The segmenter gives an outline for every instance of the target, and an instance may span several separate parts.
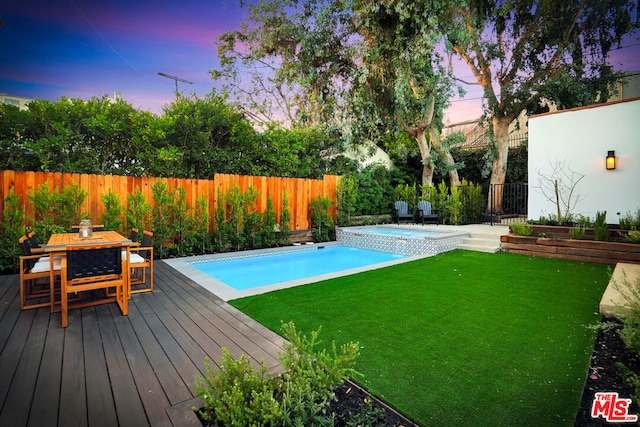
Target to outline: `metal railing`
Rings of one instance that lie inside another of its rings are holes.
[[[487,210],[484,215],[484,223],[509,225],[510,223],[526,221],[528,212],[528,183],[524,182],[515,182],[517,183],[495,184],[489,184],[483,189],[488,201],[487,206]]]

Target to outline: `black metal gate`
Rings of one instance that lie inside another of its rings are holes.
[[[515,182],[517,183],[495,184],[490,184],[483,189],[488,201],[487,209],[484,215],[484,223],[497,224],[510,224],[516,222],[526,221],[528,212],[528,183],[524,182]]]

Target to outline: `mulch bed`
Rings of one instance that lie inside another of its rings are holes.
[[[639,425],[635,423],[614,423],[606,421],[603,417],[592,418],[591,413],[595,392],[617,392],[620,398],[631,398],[634,391],[631,386],[627,385],[616,363],[620,362],[636,374],[640,374],[640,356],[629,351],[618,334],[621,324],[617,319],[605,318],[603,324],[612,323],[612,328],[600,328],[597,335],[590,360],[590,364],[581,399],[581,404],[576,416],[575,425],[581,427],[620,426]],[[634,401],[627,412],[631,415],[640,415],[640,410],[638,402]]]

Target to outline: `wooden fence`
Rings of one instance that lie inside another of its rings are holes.
[[[143,193],[148,203],[154,205],[152,188],[159,181],[165,181],[170,189],[184,188],[186,192],[186,201],[188,206],[194,207],[197,199],[204,193],[209,202],[209,209],[212,219],[218,196],[237,184],[245,192],[250,185],[260,193],[255,205],[257,212],[265,212],[267,204],[267,197],[271,197],[278,222],[280,217],[284,192],[288,195],[292,230],[303,230],[311,228],[309,216],[309,202],[317,196],[327,196],[334,202],[331,208],[331,213],[335,218],[335,190],[340,177],[326,174],[322,180],[238,175],[216,174],[213,180],[95,175],[54,172],[0,171],[0,218],[4,210],[4,199],[11,189],[21,197],[21,204],[25,214],[25,225],[32,225],[34,220],[34,208],[28,197],[36,188],[47,182],[51,191],[61,191],[64,187],[76,183],[88,194],[80,211],[88,212],[93,223],[99,223],[99,219],[104,213],[104,207],[100,196],[110,190],[119,196],[122,206],[127,206],[128,196],[138,190]]]

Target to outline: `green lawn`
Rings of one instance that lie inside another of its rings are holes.
[[[323,343],[358,341],[362,347],[356,368],[365,375],[357,381],[422,425],[453,426],[469,425],[478,426],[571,426],[577,409],[595,333],[584,327],[598,322],[598,304],[609,278],[608,266],[501,253],[492,254],[464,251],[454,251],[430,258],[363,273],[232,301],[233,305],[278,333],[282,322],[294,321],[298,329],[307,333],[321,326]]]

